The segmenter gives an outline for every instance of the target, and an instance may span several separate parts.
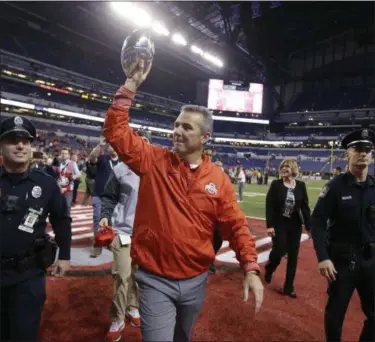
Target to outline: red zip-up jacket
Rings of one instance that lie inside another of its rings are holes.
[[[139,267],[167,278],[176,279],[187,279],[201,274],[208,270],[215,258],[213,246],[213,230],[216,223],[224,240],[228,240],[242,266],[245,271],[259,271],[255,241],[248,228],[247,220],[237,202],[235,192],[229,178],[204,155],[202,162],[196,170],[191,170],[189,164],[180,158],[177,154],[166,149],[148,144],[129,126],[129,109],[135,94],[122,86],[116,94],[112,104],[107,113],[104,126],[104,135],[107,141],[115,150],[123,162],[141,178],[133,232],[131,258]]]

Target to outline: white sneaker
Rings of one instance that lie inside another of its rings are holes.
[[[140,327],[141,323],[141,321],[139,311],[138,309],[131,307],[131,308],[127,310],[126,316],[128,323],[129,323],[134,327]]]

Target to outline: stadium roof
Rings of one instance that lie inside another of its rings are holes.
[[[204,79],[211,77],[224,77],[242,79],[260,80],[264,77],[278,78],[287,75],[287,60],[291,52],[304,48],[349,29],[373,25],[374,17],[374,4],[370,2],[283,2],[279,1],[263,2],[256,1],[236,2],[176,1],[172,2],[156,1],[152,2],[135,2],[165,24],[170,32],[181,32],[188,42],[188,47],[193,44],[218,57],[225,65],[220,68],[193,55],[187,47],[183,48],[171,43],[170,39],[156,38],[157,54],[155,67],[166,73],[173,74],[183,79],[187,78]],[[135,27],[129,24],[129,19],[121,18],[109,10],[109,2],[78,2],[63,1],[59,2],[5,2],[0,4],[1,22],[21,25],[30,21],[38,24],[41,30],[84,46],[88,53],[96,49],[105,50],[112,54],[119,53],[122,41]]]

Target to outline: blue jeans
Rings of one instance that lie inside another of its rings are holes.
[[[94,233],[96,234],[99,229],[99,224],[101,217],[101,201],[100,197],[96,196],[93,196],[92,198],[93,212]]]

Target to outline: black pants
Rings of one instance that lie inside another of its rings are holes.
[[[267,271],[272,273],[276,270],[285,254],[288,254],[287,264],[287,268],[286,277],[284,285],[284,291],[289,292],[294,291],[294,282],[296,271],[301,238],[302,230],[301,226],[291,225],[289,226],[282,226],[275,229],[275,235],[272,239],[273,244],[271,252],[269,256],[269,260],[265,267]]]
[[[75,204],[76,204],[76,202],[78,191],[79,186],[81,181],[80,179],[76,179],[75,181],[74,179],[73,194],[73,198],[72,203]]]
[[[355,289],[357,290],[360,298],[362,309],[366,317],[360,337],[359,341],[375,341],[374,328],[374,300],[375,286],[374,282],[375,272],[375,256],[367,260],[361,259],[353,271],[349,270],[349,261],[334,262],[337,272],[335,281],[330,283],[328,287],[328,300],[325,311],[325,329],[327,341],[341,341],[342,329],[345,316],[350,300]]]
[[[215,254],[221,249],[223,241],[221,236],[218,230],[218,229],[215,228],[214,231],[214,236],[213,243]]]
[[[12,286],[1,286],[1,324],[0,328],[1,332],[1,341],[37,341],[40,322],[43,308],[46,297],[46,281],[44,276],[37,276]]]

